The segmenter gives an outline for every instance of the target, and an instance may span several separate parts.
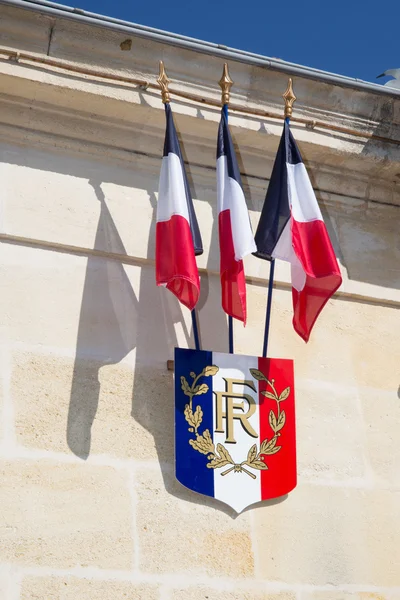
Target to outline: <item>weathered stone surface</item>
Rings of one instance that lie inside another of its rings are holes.
[[[138,501],[137,518],[140,540],[140,569],[147,573],[157,572],[168,573],[206,574],[211,576],[251,577],[254,572],[254,564],[248,515],[243,515],[236,520],[232,520],[233,512],[219,502],[191,492],[178,483],[170,470],[163,472],[162,477],[157,470],[143,470],[136,475]]]
[[[399,384],[398,366],[400,362],[400,352],[398,342],[398,326],[399,312],[397,307],[385,307],[366,303],[346,302],[339,298],[329,301],[316,322],[310,340],[306,346],[294,331],[291,322],[293,315],[291,291],[276,289],[273,295],[273,309],[268,353],[272,357],[292,357],[295,361],[296,379],[327,381],[343,385],[364,386],[397,391]],[[261,287],[253,286],[248,296],[249,308],[249,323],[244,332],[239,326],[235,330],[235,334],[241,342],[251,331],[253,343],[259,353],[262,347],[263,329],[260,325],[264,321],[267,291]],[[250,346],[247,340],[247,351]]]
[[[13,342],[18,342],[50,346],[56,348],[75,348],[81,306],[83,285],[85,277],[86,261],[83,257],[54,253],[44,250],[2,244],[0,248],[0,277],[2,281],[2,292],[0,296],[0,330],[5,338]]]
[[[397,237],[396,217],[391,219],[391,211],[390,207],[385,210],[382,206],[382,210],[371,211],[368,219],[338,219],[338,227],[341,243],[341,249],[346,258],[346,264],[352,279],[370,282],[378,286],[399,288],[400,282],[400,272],[397,252],[398,236]],[[385,268],[381,268],[384,263]],[[388,195],[386,193],[386,202]],[[385,220],[385,211],[387,216]]]
[[[303,341],[295,332],[292,325],[293,312],[291,290],[276,289],[273,293],[273,308],[268,349],[268,356],[273,357],[294,358],[296,381],[299,377],[309,380],[330,381],[335,382],[339,380],[343,385],[356,385],[356,378],[354,365],[352,357],[351,336],[352,309],[353,305],[346,305],[346,310],[343,309],[343,303],[338,300],[331,300],[320,315],[307,345]],[[262,350],[267,293],[266,288],[254,285],[248,287],[249,291],[248,298],[248,322],[245,329],[238,325],[235,329],[235,351],[247,354],[260,355]],[[334,345],[326,342],[330,339],[335,339]],[[394,324],[396,311],[393,311],[392,317]]]
[[[127,582],[110,581],[104,580],[101,581],[89,579],[70,577],[25,577],[22,583],[21,600],[75,600],[79,599],[86,600],[159,600],[159,594],[156,586],[152,585],[139,585]]]
[[[3,600],[11,600],[16,597],[17,591],[17,587],[16,578],[15,574],[9,566],[4,566],[3,568],[0,564],[0,598]],[[0,540],[4,532],[0,529]]]
[[[3,376],[3,368],[0,371],[0,449],[2,444],[4,436],[6,432],[6,428],[10,427],[8,420],[6,422],[6,416],[4,410],[4,393],[3,385],[4,387]],[[2,348],[0,350],[0,358],[3,358]],[[4,369],[4,362],[3,367]]]
[[[323,480],[329,484],[333,480],[337,481],[350,479],[363,480],[366,474],[364,442],[365,438],[364,420],[361,411],[358,389],[353,387],[343,387],[340,383],[330,382],[323,383],[316,380],[305,381],[298,379],[295,385],[296,403],[296,422],[297,454],[299,479]]]
[[[168,600],[296,600],[296,594],[291,592],[281,592],[274,593],[261,591],[253,589],[249,590],[242,590],[238,589],[234,591],[223,591],[219,589],[218,590],[201,586],[196,587],[184,588],[177,588],[172,591],[168,597]]]
[[[366,455],[374,476],[379,485],[400,488],[400,442],[399,429],[400,407],[399,390],[394,389],[390,391],[370,388],[360,388],[361,407],[365,425],[365,435]]]
[[[58,352],[79,358],[90,358],[110,365],[124,361],[132,365],[131,352],[140,363],[151,365],[163,363],[173,356],[173,347],[179,344],[187,346],[192,343],[190,312],[185,310],[171,293],[155,286],[154,266],[141,267],[132,265],[124,265],[118,261],[94,256],[84,257],[21,246],[2,244],[0,248],[0,278],[2,282],[2,293],[0,297],[0,332],[4,338],[14,344],[47,347],[54,353]]]
[[[382,586],[399,586],[400,580],[398,566],[400,559],[399,539],[400,533],[400,494],[392,491],[382,490],[362,490],[347,488],[299,485],[282,503],[258,509],[254,516],[254,532],[259,568],[258,576],[268,580],[288,582],[288,578],[299,583],[323,585],[328,582],[334,585],[352,584]]]
[[[110,365],[105,361],[76,360],[30,353],[22,353],[15,355],[12,379],[12,396],[16,409],[16,429],[19,443],[25,446],[73,453],[85,459],[90,453],[144,459],[159,457],[164,462],[173,462],[173,374],[167,370],[166,364],[154,368],[137,365],[134,379],[132,368],[128,365]]]
[[[16,150],[13,156],[13,163],[3,170],[5,197],[10,200],[4,204],[9,234],[62,244],[144,258],[148,257],[149,234],[153,229],[153,215],[156,205],[154,177],[145,177],[139,173],[134,179],[131,171],[113,166],[101,166],[96,162],[78,157],[53,157],[53,168],[49,169],[49,157],[45,152]],[[132,221],[139,225],[132,237]],[[154,239],[151,246],[150,257],[154,258]],[[25,202],[28,195],[31,202]],[[43,194],[43,187],[47,193]]]
[[[19,11],[15,12],[12,7],[3,6],[2,11],[2,36],[2,45],[11,48],[18,48],[19,51],[33,51],[38,53],[47,54],[49,41],[49,35],[52,24],[51,18],[35,13],[24,12],[23,19]],[[27,30],[30,33],[28,42],[26,38]]]
[[[399,375],[400,353],[398,341],[398,332],[399,312],[398,307],[386,307],[360,303],[350,303],[343,312],[349,312],[350,323],[347,332],[347,342],[350,348],[353,367],[357,382],[356,385],[397,392],[400,382]],[[340,309],[340,301],[336,301],[338,314]],[[339,313],[336,322],[341,322]]]
[[[355,591],[350,592],[332,591],[313,591],[308,592],[302,592],[302,599],[307,600],[396,600],[396,594],[375,592]]]
[[[0,548],[0,560],[22,564],[65,568],[79,566],[93,566],[111,569],[129,569],[133,560],[133,548],[131,524],[131,501],[123,473],[107,467],[98,467],[83,465],[57,464],[46,461],[39,462],[15,460],[1,463],[0,476],[2,483],[0,487],[0,529],[3,533]]]

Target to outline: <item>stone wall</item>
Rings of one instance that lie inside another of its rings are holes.
[[[163,131],[162,107],[158,95],[6,60],[0,61],[0,81],[7,84],[0,98],[0,600],[120,600],[400,600],[400,363],[399,338],[400,276],[398,146],[293,126],[308,166],[343,271],[344,285],[325,308],[306,346],[293,331],[289,268],[279,263],[274,294],[269,355],[295,359],[299,486],[286,499],[264,503],[237,516],[227,506],[185,490],[174,478],[173,415],[173,375],[166,367],[176,345],[193,347],[190,314],[167,292],[154,286],[154,226]],[[228,330],[220,304],[214,159],[218,109],[177,101],[174,106],[187,161],[206,253],[199,260],[202,282],[199,316],[203,348],[227,352]],[[238,146],[252,223],[257,224],[281,127],[279,120],[250,117],[236,112],[230,122]],[[377,122],[387,135],[398,135],[380,120],[383,107],[376,98],[299,79],[297,86],[330,122]],[[248,326],[235,325],[235,352],[259,356],[262,348],[268,264],[251,257],[245,260],[248,279]],[[109,57],[109,71],[118,72],[122,59],[108,50],[121,39],[62,22],[53,35],[53,52],[69,61],[83,61],[91,42],[91,65]],[[48,47],[48,20],[9,8],[2,23],[8,47],[44,54]],[[240,92],[260,101],[262,86],[276,91],[285,78],[278,73],[264,75],[236,64]],[[191,85],[184,52],[169,46],[162,49],[181,78]],[[159,58],[161,44],[145,43],[135,60],[143,62],[142,72]],[[195,54],[205,87],[217,61]],[[337,115],[322,113],[335,97]],[[314,111],[303,99],[302,114]],[[74,36],[85,41],[78,52]],[[392,119],[399,112],[393,100]]]
[[[274,292],[270,356],[295,358],[299,485],[283,502],[271,502],[236,516],[226,506],[187,491],[174,480],[173,417],[173,375],[165,367],[175,345],[193,345],[189,315],[168,292],[155,288],[153,263],[154,193],[157,179],[129,169],[57,153],[3,144],[1,149],[2,223],[10,238],[3,240],[0,250],[1,395],[0,584],[4,600],[132,598],[155,599],[295,599],[399,598],[400,482],[398,305],[348,296],[334,298],[324,310],[307,346],[291,330],[291,292],[282,282]],[[219,278],[212,273],[203,275],[200,320],[204,348],[227,351],[227,326],[220,307]],[[260,354],[266,293],[264,283],[249,283],[249,323],[245,329],[235,324],[236,352]],[[197,198],[202,231],[212,230],[212,260],[216,261],[215,223],[209,216],[215,203],[215,189],[210,196]],[[363,221],[331,212],[347,235],[342,246],[356,246],[355,236]],[[383,243],[389,236],[393,208],[381,208],[381,225],[366,221]],[[373,276],[374,245],[364,247]],[[385,209],[389,216],[386,229],[382,226]],[[378,279],[388,274],[383,264]]]

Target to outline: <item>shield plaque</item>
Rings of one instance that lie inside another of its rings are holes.
[[[227,504],[239,513],[248,506],[260,501],[279,497],[293,490],[297,482],[296,459],[294,381],[293,361],[288,359],[274,359],[176,348],[175,353],[175,424],[176,476],[179,482],[191,490],[216,498]]]

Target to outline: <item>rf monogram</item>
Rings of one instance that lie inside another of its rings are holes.
[[[226,443],[236,443],[234,436],[234,419],[239,420],[245,431],[252,437],[257,438],[258,436],[249,422],[249,418],[256,412],[256,403],[253,397],[249,394],[234,392],[234,385],[247,386],[256,392],[256,388],[251,380],[239,380],[228,378],[223,378],[225,382],[225,391],[219,392],[214,392],[216,399],[216,432],[221,433],[225,432],[223,425],[223,419],[226,419]],[[245,400],[248,405],[246,413],[245,411]],[[234,400],[243,400],[240,402],[234,402]],[[225,399],[225,412],[223,409]]]

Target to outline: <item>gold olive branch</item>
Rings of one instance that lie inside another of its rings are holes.
[[[185,407],[185,418],[191,427],[188,431],[193,431],[197,437],[197,431],[202,421],[203,412],[202,411],[200,405],[197,405],[195,412],[193,414],[193,397],[207,393],[209,389],[208,385],[204,383],[200,385],[197,385],[198,381],[203,377],[213,376],[218,372],[219,368],[214,365],[206,366],[201,373],[197,375],[193,372],[189,373],[193,380],[192,385],[189,384],[184,376],[181,376],[181,387],[185,395],[189,396],[189,402]]]
[[[285,388],[280,395],[276,391],[274,379],[269,380],[262,372],[257,369],[250,369],[251,374],[257,381],[265,381],[272,391],[265,390],[260,393],[264,396],[275,401],[277,406],[277,416],[272,409],[269,415],[269,423],[274,435],[270,440],[266,439],[262,441],[259,452],[252,461],[260,461],[261,455],[269,454],[269,455],[277,453],[282,447],[276,445],[278,438],[281,434],[280,432],[284,427],[286,420],[286,416],[285,411],[281,410],[280,403],[288,398],[290,391],[290,387]],[[250,451],[247,461],[247,463],[250,467],[249,462]]]
[[[199,379],[203,376],[203,372],[200,373],[200,374],[196,376],[194,380],[190,389],[190,394],[186,394],[189,396],[189,405],[192,410],[192,404],[193,396],[196,395],[193,391],[194,390]],[[191,375],[193,375],[192,372]]]
[[[269,422],[274,435],[269,441],[267,437],[262,441],[258,450],[256,443],[251,447],[245,460],[240,463],[235,463],[224,444],[218,443],[216,449],[208,429],[204,430],[202,434],[197,433],[202,421],[203,412],[199,403],[193,414],[193,396],[205,394],[210,389],[206,383],[198,385],[200,378],[215,375],[220,369],[214,365],[205,367],[198,376],[192,371],[189,376],[193,378],[192,386],[188,383],[185,377],[181,375],[181,387],[185,395],[189,396],[189,402],[185,407],[185,418],[190,426],[189,431],[195,434],[195,439],[190,439],[189,444],[197,451],[206,455],[208,459],[207,468],[221,468],[227,465],[232,465],[220,474],[224,476],[232,472],[243,472],[256,480],[256,476],[244,466],[257,470],[266,470],[269,466],[261,459],[261,455],[271,455],[277,453],[282,447],[276,445],[281,430],[285,426],[286,417],[285,412],[280,410],[280,403],[288,398],[290,391],[290,387],[286,388],[279,396],[276,390],[274,379],[269,380],[262,372],[256,369],[249,369],[254,379],[266,381],[272,391],[261,391],[263,395],[277,403],[277,417],[272,409],[269,415]]]

